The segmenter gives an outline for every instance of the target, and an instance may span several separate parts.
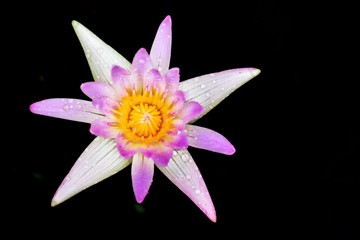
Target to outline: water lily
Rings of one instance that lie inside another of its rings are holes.
[[[169,68],[172,40],[171,17],[167,15],[158,28],[150,53],[144,48],[138,50],[131,63],[80,23],[74,20],[72,24],[82,46],[95,81],[83,83],[80,90],[92,101],[78,99],[52,98],[33,103],[29,108],[32,113],[53,117],[82,122],[90,124],[90,132],[96,136],[74,164],[53,197],[51,205],[56,206],[87,188],[113,175],[131,164],[131,173],[132,185],[136,201],[142,203],[148,192],[153,179],[155,166],[172,182],[198,206],[211,221],[216,222],[216,212],[211,198],[200,171],[188,150],[189,146],[227,155],[234,154],[235,148],[224,136],[210,129],[192,124],[207,113],[235,90],[260,73],[258,68],[239,68],[204,75],[181,81],[178,68]]]

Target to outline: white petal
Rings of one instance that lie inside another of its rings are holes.
[[[241,86],[259,74],[261,70],[254,68],[240,68],[238,69],[226,70],[221,72],[213,73],[189,79],[185,81],[180,82],[179,88],[184,91],[187,95],[187,101],[195,101],[201,104],[204,108],[204,112],[200,116],[190,122],[193,122],[202,117],[234,91]]]
[[[54,206],[66,200],[93,185],[109,177],[123,169],[131,163],[131,160],[123,159],[118,152],[116,146],[114,139],[105,139],[100,137],[96,137],[80,156],[57,190],[52,200],[51,205]]]
[[[200,208],[211,221],[216,222],[216,214],[214,206],[207,188],[205,184],[204,180],[198,168],[193,159],[187,150],[178,150],[180,151],[175,151],[169,163],[166,167],[161,167],[157,166],[165,175]]]
[[[131,65],[125,58],[104,42],[89,30],[81,24],[74,20],[72,23],[74,29],[79,39],[82,46],[95,81],[112,82],[111,77],[111,69],[113,65],[117,65],[129,70]]]

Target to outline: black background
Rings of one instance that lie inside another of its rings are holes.
[[[4,21],[3,50],[9,53],[3,73],[11,73],[5,79],[3,110],[5,153],[3,157],[5,180],[4,204],[7,224],[12,229],[12,235],[25,234],[30,237],[43,237],[47,239],[58,234],[90,236],[94,233],[109,234],[118,239],[145,234],[151,237],[190,235],[200,228],[202,236],[231,236],[236,238],[253,239],[284,236],[287,240],[302,236],[306,239],[355,239],[359,231],[359,149],[359,98],[357,80],[356,18],[354,6],[333,4],[279,3],[264,1],[221,1],[217,2],[151,1],[146,2],[77,0],[73,1],[24,2],[3,9],[8,10]],[[190,151],[201,171],[210,192],[217,212],[218,222],[213,223],[179,190],[156,169],[153,183],[143,205],[136,204],[131,185],[130,167],[80,193],[56,207],[50,207],[50,201],[57,188],[80,154],[94,137],[88,132],[90,125],[32,114],[28,110],[31,103],[47,98],[64,97],[87,99],[79,87],[81,83],[93,80],[84,53],[71,25],[72,20],[79,21],[130,61],[139,48],[144,47],[149,51],[158,26],[167,15],[171,15],[173,36],[171,67],[180,67],[182,80],[209,73],[239,67],[255,67],[262,70],[261,74],[240,88],[196,123],[220,132],[232,142],[238,151],[234,155],[228,156],[191,148]]]

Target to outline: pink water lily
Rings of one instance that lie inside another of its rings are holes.
[[[167,16],[162,22],[157,31],[150,53],[143,48],[137,51],[131,63],[77,21],[71,22],[83,48],[95,81],[83,83],[80,90],[92,100],[54,98],[32,103],[29,110],[36,114],[82,122],[90,123],[90,132],[96,136],[74,164],[54,195],[50,205],[55,206],[93,185],[120,171],[132,163],[131,173],[133,190],[137,202],[142,203],[147,194],[153,179],[155,166],[172,182],[196,204],[211,221],[216,222],[216,212],[210,195],[200,172],[188,150],[189,146],[228,155],[235,153],[235,147],[222,135],[210,129],[194,125],[195,121],[203,116],[235,90],[260,73],[258,68],[239,68],[209,74],[181,81],[178,68],[169,68],[172,42],[171,17]]]

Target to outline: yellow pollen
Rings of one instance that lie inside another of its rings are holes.
[[[141,102],[141,103],[137,105],[133,105],[129,115],[129,126],[133,133],[140,137],[145,137],[153,136],[157,134],[161,127],[162,122],[162,118],[161,113],[156,106]]]

